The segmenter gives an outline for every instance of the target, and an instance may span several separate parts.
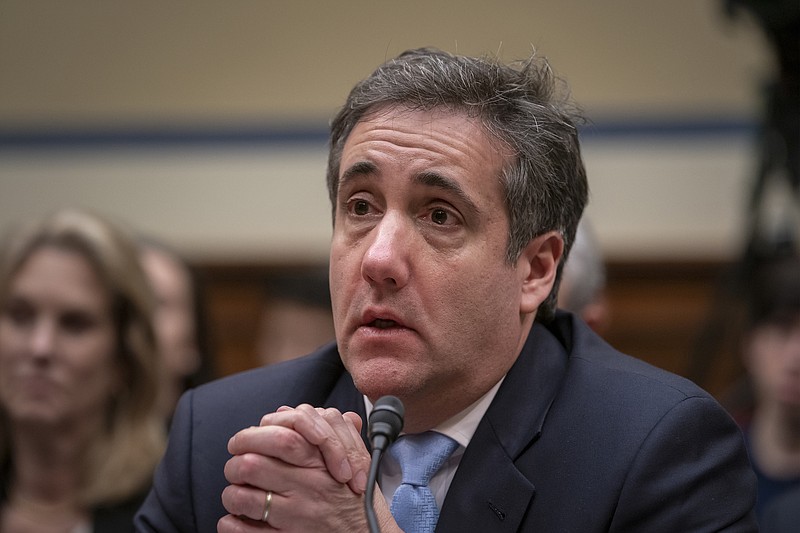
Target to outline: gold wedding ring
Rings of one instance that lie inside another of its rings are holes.
[[[267,523],[271,507],[272,499],[273,494],[271,490],[266,492],[264,510],[262,516],[261,521]]]

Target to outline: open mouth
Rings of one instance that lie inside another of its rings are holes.
[[[369,323],[369,326],[374,327],[380,329],[386,329],[399,326],[399,324],[393,320],[385,319],[376,319]]]

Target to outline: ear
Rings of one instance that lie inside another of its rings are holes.
[[[520,308],[521,314],[533,313],[549,295],[555,282],[559,263],[563,254],[564,244],[562,236],[555,230],[533,238],[523,250],[517,262],[517,267],[522,277]]]

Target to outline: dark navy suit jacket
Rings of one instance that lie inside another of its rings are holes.
[[[577,318],[561,313],[549,327],[536,323],[517,361],[510,370],[470,442],[443,503],[436,532],[633,532],[756,531],[754,515],[755,481],[738,427],[713,398],[689,381],[614,351]],[[226,484],[222,468],[230,456],[225,448],[230,437],[244,427],[258,424],[262,415],[284,405],[307,403],[366,414],[363,400],[342,364],[334,344],[303,358],[225,378],[184,394],[175,416],[168,450],[156,473],[153,489],[136,517],[137,531],[215,533],[217,521],[226,513],[219,497]]]

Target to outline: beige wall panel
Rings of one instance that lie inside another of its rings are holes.
[[[770,58],[757,27],[742,20],[735,23],[723,16],[721,0],[621,0],[607,1],[550,0],[376,1],[278,0],[187,1],[6,0],[0,4],[0,116],[3,126],[163,123],[238,123],[250,121],[326,120],[341,103],[351,85],[385,59],[409,47],[430,45],[471,54],[495,52],[507,60],[525,56],[533,47],[551,59],[556,70],[569,80],[575,95],[593,115],[683,113],[748,114],[757,109],[757,85],[769,70]]]
[[[386,58],[411,46],[432,45],[469,54],[496,52],[504,59],[520,58],[536,47],[570,83],[574,94],[594,121],[629,119],[651,121],[758,120],[761,85],[771,73],[772,59],[754,22],[726,19],[717,0],[546,0],[451,1],[297,0],[174,1],[4,0],[0,2],[0,133],[78,131],[166,131],[322,128],[342,102],[349,88]],[[188,148],[173,145],[114,148],[95,146],[0,150],[0,230],[21,218],[67,204],[83,204],[111,213],[202,258],[292,260],[325,256],[330,233],[329,209],[324,184],[325,147],[302,143],[264,146],[213,145]],[[590,209],[605,249],[614,257],[726,257],[737,252],[744,220],[743,201],[753,164],[752,140],[743,135],[647,141],[629,137],[591,138],[586,141],[586,157],[593,194]]]

